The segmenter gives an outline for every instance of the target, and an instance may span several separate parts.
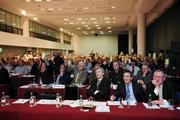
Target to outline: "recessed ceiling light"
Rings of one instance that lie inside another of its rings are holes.
[[[95,26],[97,27],[101,25],[96,24]]]
[[[110,8],[114,9],[117,7],[113,6]]]
[[[63,28],[60,28],[60,31],[63,31]]]
[[[88,27],[88,25],[84,25],[84,27]]]
[[[89,27],[85,28],[88,29],[92,29]]]
[[[74,22],[69,22],[69,24],[74,24]]]
[[[68,21],[70,19],[66,18],[65,17],[64,21]]]
[[[43,0],[35,0],[35,2],[41,2]]]
[[[98,24],[98,22],[96,21],[94,22],[92,23],[94,24]]]
[[[101,29],[101,27],[97,27],[97,29]]]
[[[22,10],[21,13],[22,15],[27,16],[27,12],[24,10]]]
[[[95,31],[91,31],[91,33],[95,33]]]
[[[38,21],[38,18],[34,17],[33,19],[37,21]]]
[[[110,33],[112,33],[112,31],[107,31]]]
[[[80,30],[82,28],[76,28]]]
[[[92,20],[96,20],[96,18],[89,18]]]
[[[107,27],[107,29],[111,29],[111,27]]]
[[[45,0],[48,2],[53,1],[51,0]]]
[[[49,11],[53,11],[55,9],[53,8],[48,8]]]
[[[111,18],[107,17],[103,19],[108,20]]]
[[[89,9],[89,7],[85,7],[82,9],[87,10]]]
[[[106,24],[112,23],[110,21],[106,21]]]
[[[78,21],[79,19],[79,21],[83,19],[81,18],[77,18]]]
[[[30,0],[26,0],[26,2],[30,2]]]
[[[86,24],[86,22],[81,22],[81,24]]]

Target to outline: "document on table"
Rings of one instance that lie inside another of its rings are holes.
[[[118,101],[107,101],[107,104],[111,106],[116,106],[120,105],[120,102]]]
[[[14,102],[12,103],[15,104],[24,104],[30,100],[28,99],[19,99]]]
[[[143,106],[144,104],[145,108],[150,109],[159,109],[161,108],[157,105],[148,106],[148,104],[147,103],[143,103]]]
[[[29,88],[29,85],[24,85],[19,88]]]
[[[106,102],[93,102],[93,106],[106,106]]]
[[[42,99],[38,101],[37,104],[41,104],[50,105],[55,105],[56,104],[56,100],[52,100]]]
[[[55,89],[64,89],[65,87],[65,85],[52,85],[52,88]]]
[[[98,106],[100,105],[96,106],[95,112],[110,112],[110,107],[108,106]]]

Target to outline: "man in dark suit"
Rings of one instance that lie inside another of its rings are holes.
[[[109,78],[111,79],[112,84],[113,84],[117,85],[119,82],[123,82],[123,73],[124,69],[120,67],[120,65],[119,61],[114,61],[113,64],[113,70],[111,70],[109,74]]]
[[[117,100],[118,98],[122,98],[126,101],[132,102],[131,101],[136,103],[137,102],[141,102],[145,99],[143,99],[144,92],[142,87],[139,83],[138,85],[136,81],[135,83],[132,79],[133,79],[131,72],[129,70],[125,70],[123,74],[123,80],[124,82],[119,83],[117,87],[117,91],[116,89],[115,94],[110,97],[111,100]]]
[[[0,60],[0,84],[9,84],[9,74],[7,70],[7,69],[4,68]]]
[[[103,68],[99,67],[101,68],[97,68],[95,71],[96,75],[96,79],[93,79],[91,83],[90,87],[87,92],[87,94],[90,98],[91,95],[95,100],[107,100],[109,99],[110,83],[108,79],[104,77],[105,72]]]
[[[153,79],[151,83],[151,85],[150,83],[147,87],[147,97],[150,93],[152,97],[152,101],[153,99],[152,103],[156,104],[159,104],[164,105],[162,104],[167,104],[167,100],[172,99],[174,99],[174,88],[173,84],[169,81],[166,80],[166,77],[163,71],[160,70],[156,70],[153,75]]]
[[[143,88],[146,89],[146,86],[150,84],[152,79],[152,71],[151,73],[150,69],[148,65],[144,63],[142,66],[141,71],[138,72],[137,77],[137,82],[142,85]]]

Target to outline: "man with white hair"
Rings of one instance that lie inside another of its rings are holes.
[[[171,82],[166,80],[166,77],[163,71],[159,70],[156,70],[153,75],[153,79],[151,83],[152,84],[147,85],[147,95],[150,95],[151,94],[153,102],[152,100],[153,105],[154,104],[161,104],[159,105],[167,104],[167,100],[175,98],[174,97],[174,87],[172,83]]]
[[[74,84],[83,84],[81,85],[85,84],[87,77],[87,70],[85,69],[84,62],[83,61],[79,61],[77,67],[74,71],[74,78],[72,82]]]

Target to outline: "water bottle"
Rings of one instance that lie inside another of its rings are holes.
[[[148,106],[151,107],[152,105],[152,96],[153,95],[149,94],[148,102]]]
[[[62,105],[62,98],[59,94],[58,92],[56,95],[56,108],[60,108]]]
[[[5,106],[6,104],[6,97],[4,92],[2,92],[1,105],[1,106]]]
[[[33,93],[31,91],[30,96],[30,100],[29,101],[30,107],[34,107],[35,100],[34,99]]]
[[[79,103],[80,111],[84,110],[83,109],[83,99],[81,94],[80,96]]]

